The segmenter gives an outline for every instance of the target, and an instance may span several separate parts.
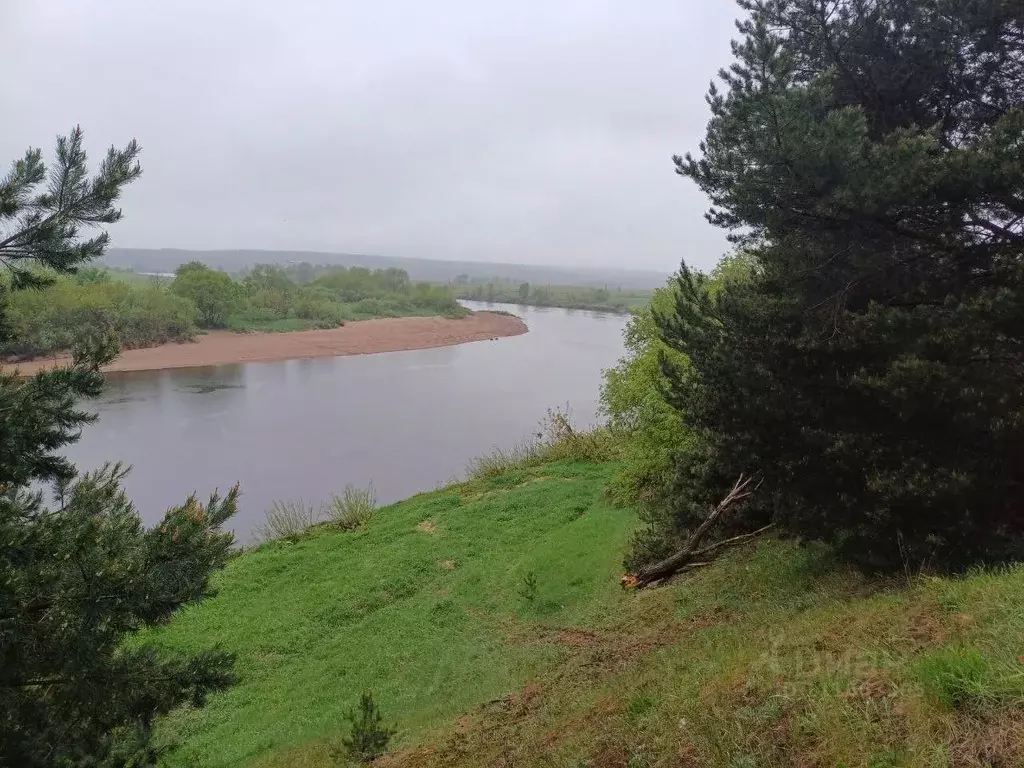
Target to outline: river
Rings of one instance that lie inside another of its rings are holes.
[[[379,502],[388,503],[437,487],[463,475],[468,461],[497,447],[509,448],[531,435],[548,408],[569,406],[578,426],[596,421],[601,373],[622,357],[625,317],[588,312],[464,302],[473,309],[505,309],[521,316],[531,329],[526,335],[427,350],[109,375],[105,394],[89,406],[101,416],[66,453],[83,470],[117,460],[134,465],[124,485],[145,523],[151,524],[194,491],[204,499],[211,491],[242,483],[240,510],[230,524],[240,542],[249,542],[267,507],[278,498],[320,503],[349,484],[374,486]]]

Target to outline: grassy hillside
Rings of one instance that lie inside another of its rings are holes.
[[[618,587],[621,555],[634,522],[631,513],[608,506],[601,493],[615,466],[562,461],[425,494],[380,511],[367,528],[352,534],[323,529],[296,543],[275,543],[237,558],[220,578],[221,596],[182,615],[157,637],[165,647],[202,648],[215,641],[239,653],[242,683],[200,712],[181,713],[164,724],[163,735],[183,741],[172,765],[332,766],[328,746],[344,732],[342,714],[363,690],[374,690],[386,717],[401,728],[384,766],[720,766],[726,768],[801,766],[885,768],[1024,765],[1024,568],[946,579],[911,576],[888,582],[871,581],[834,563],[825,549],[766,539],[667,587],[629,594]],[[536,594],[531,600],[524,579],[536,576]]]
[[[670,586],[636,594],[617,617],[617,628],[555,635],[567,658],[557,674],[540,678],[504,701],[477,708],[423,746],[388,757],[388,766],[574,766],[763,768],[789,766],[832,768],[948,768],[970,766],[997,768],[1024,765],[1024,580],[1024,568],[958,580],[913,578],[909,583],[874,584],[835,566],[825,551],[767,539],[754,548],[735,552],[713,567]]]
[[[267,765],[327,765],[326,743],[342,731],[344,713],[365,689],[373,689],[386,717],[399,723],[398,745],[419,743],[427,732],[477,705],[505,694],[552,670],[565,653],[557,643],[547,643],[548,626],[602,625],[624,599],[617,583],[618,564],[633,521],[631,514],[611,507],[600,499],[610,467],[567,462],[554,464],[422,495],[380,511],[365,530],[348,533],[324,529],[295,543],[277,542],[236,558],[222,575],[217,599],[185,611],[157,638],[163,646],[200,649],[216,641],[239,654],[240,684],[198,713],[183,713],[166,723],[165,735],[185,742],[172,764],[212,766],[243,765],[262,757]],[[534,573],[538,589],[532,601],[520,595],[527,574]]]

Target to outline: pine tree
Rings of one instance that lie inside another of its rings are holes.
[[[334,750],[335,756],[347,762],[352,760],[366,763],[371,762],[385,753],[388,744],[397,731],[392,727],[384,725],[383,719],[372,693],[366,692],[361,695],[359,709],[350,710],[346,716],[351,728],[350,735],[341,739],[341,750]]]
[[[233,682],[232,655],[214,649],[190,656],[167,655],[145,645],[123,642],[132,632],[167,621],[182,606],[211,595],[209,575],[225,563],[233,537],[219,528],[236,509],[237,488],[205,505],[193,498],[167,512],[159,526],[147,531],[119,486],[126,471],[117,464],[82,476],[58,451],[77,439],[81,429],[95,418],[75,404],[101,392],[100,366],[116,355],[116,339],[83,337],[74,349],[74,365],[20,379],[16,371],[0,369],[0,764],[14,766],[147,765],[157,754],[148,737],[154,718],[185,702],[201,705],[207,694]],[[123,187],[140,175],[135,141],[120,150],[111,148],[94,176],[89,176],[80,128],[57,140],[56,163],[48,173],[39,150],[30,150],[0,182],[0,262],[8,275],[0,290],[0,318],[6,292],[39,288],[55,273],[70,273],[101,255],[109,239],[106,233],[83,239],[81,229],[116,222],[122,213],[114,206]]]
[[[963,566],[1024,555],[1024,252],[1024,9],[1018,0],[740,0],[749,17],[740,24],[733,62],[707,96],[713,116],[698,155],[676,158],[677,172],[695,181],[713,202],[708,218],[757,260],[753,278],[710,298],[698,278],[683,269],[676,310],[659,318],[664,340],[690,360],[686,372],[668,367],[669,397],[703,441],[676,469],[676,521],[685,529],[743,473],[763,475],[765,481],[742,526],[773,520],[792,535],[831,542],[842,555],[869,569]]]

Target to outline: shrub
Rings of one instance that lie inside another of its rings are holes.
[[[393,302],[388,301],[378,298],[365,298],[355,303],[353,310],[356,314],[374,317],[395,316],[400,314],[396,309]]]
[[[466,317],[471,314],[470,310],[453,300],[450,306],[447,306],[441,309],[441,313],[446,317],[452,319],[460,319]]]
[[[71,349],[78,340],[86,337],[111,335],[117,338],[121,347],[127,349],[192,339],[196,332],[196,310],[193,304],[157,285],[143,284],[132,285],[111,280],[61,278],[41,290],[15,292],[8,298],[7,320],[13,332],[0,346],[0,356],[31,357],[62,353]]]
[[[606,371],[601,391],[601,408],[612,431],[623,436],[623,463],[609,490],[612,497],[622,503],[643,502],[648,508],[661,507],[673,494],[669,487],[674,468],[694,437],[686,429],[684,415],[667,402],[661,392],[664,383],[663,362],[685,367],[686,357],[671,348],[660,338],[654,313],[672,310],[675,298],[675,286],[671,283],[655,292],[649,305],[631,316],[624,333],[626,354],[615,367]]]
[[[292,311],[295,317],[309,320],[314,327],[321,328],[334,328],[344,325],[344,306],[337,302],[327,301],[317,297],[311,290],[307,290],[304,295],[295,305]]]
[[[287,312],[281,312],[272,308],[258,305],[250,304],[229,318],[229,328],[242,328],[249,324],[265,324],[277,322],[286,318]]]
[[[306,504],[301,500],[296,501],[275,501],[265,514],[265,522],[255,527],[254,532],[261,541],[271,541],[279,539],[294,540],[318,522],[318,511],[311,505]]]
[[[541,420],[538,438],[540,440],[539,449],[544,461],[571,460],[599,462],[611,461],[619,456],[620,444],[610,429],[604,428],[596,428],[585,431],[579,431],[573,426],[571,411],[568,406],[564,409],[549,409],[545,418]]]
[[[536,574],[531,571],[526,574],[523,578],[518,591],[521,598],[527,602],[532,603],[536,600],[538,591],[538,580]]]
[[[617,459],[621,448],[620,440],[608,428],[598,428],[587,431],[577,431],[573,425],[570,409],[550,409],[540,423],[538,432],[530,439],[525,440],[507,449],[496,447],[489,453],[471,460],[466,469],[468,479],[485,479],[499,476],[513,470],[553,461],[568,460],[603,462]]]
[[[354,530],[361,527],[370,520],[376,509],[376,496],[372,483],[366,488],[361,488],[351,485],[346,485],[341,495],[333,495],[330,503],[327,507],[327,513],[330,520],[343,530]]]
[[[472,459],[467,466],[466,471],[468,479],[477,480],[496,477],[515,469],[536,465],[544,461],[540,444],[535,440],[525,440],[508,449],[494,447],[491,452]]]
[[[277,290],[263,289],[255,289],[249,293],[247,300],[249,311],[260,311],[273,318],[285,317],[289,310],[292,294]]]
[[[666,398],[667,370],[685,373],[692,370],[686,355],[668,344],[661,333],[657,318],[674,315],[678,293],[677,280],[673,279],[666,286],[655,291],[648,306],[635,313],[627,324],[624,336],[626,354],[615,367],[605,372],[601,393],[601,407],[611,433],[618,438],[621,465],[608,489],[610,499],[621,504],[637,503],[643,526],[634,534],[625,566],[632,573],[647,563],[663,559],[683,546],[694,520],[680,510],[679,499],[688,493],[686,473],[680,473],[679,468],[698,464],[706,447],[699,434],[687,425],[686,403],[671,402]],[[722,260],[703,285],[709,296],[719,294],[726,285],[750,281],[756,263],[746,254],[735,254]]]
[[[169,287],[172,292],[193,302],[198,310],[198,324],[204,328],[227,328],[231,316],[242,308],[244,301],[243,288],[225,272],[213,269],[199,262],[193,261],[180,266],[176,271],[175,278]]]
[[[346,717],[351,727],[350,736],[342,738],[341,750],[332,750],[332,756],[340,762],[351,760],[368,763],[383,755],[392,736],[397,732],[394,728],[384,725],[380,712],[372,694],[368,692],[361,695],[358,712],[351,709]]]

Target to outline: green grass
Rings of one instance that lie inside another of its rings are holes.
[[[324,526],[295,543],[273,542],[234,559],[218,580],[219,597],[185,611],[153,638],[163,647],[196,650],[216,643],[237,653],[241,682],[226,694],[213,697],[205,710],[183,712],[168,719],[161,728],[163,738],[185,742],[170,764],[212,766],[243,765],[262,757],[272,765],[327,764],[328,745],[343,734],[343,717],[364,690],[373,690],[386,720],[399,723],[398,745],[411,744],[465,710],[520,687],[530,679],[553,670],[561,655],[557,647],[530,642],[538,627],[589,622],[596,623],[623,599],[616,573],[634,516],[602,502],[602,491],[614,467],[564,461],[426,494],[378,511],[366,527],[349,533]],[[536,598],[526,602],[519,593],[526,573],[536,574]]]
[[[539,423],[536,435],[508,448],[496,446],[488,453],[476,457],[466,466],[466,476],[471,480],[488,480],[516,471],[558,461],[570,460],[606,463],[621,458],[623,443],[608,428],[599,428],[587,431],[577,431],[573,424],[572,412],[568,409],[548,409],[546,416]]]
[[[938,768],[1024,765],[1024,567],[974,573],[966,577],[871,580],[836,563],[826,548],[770,539],[730,552],[717,563],[659,589],[625,593],[618,587],[623,551],[636,522],[631,512],[609,506],[603,491],[616,469],[615,463],[561,462],[506,466],[504,471],[380,509],[366,526],[350,533],[322,526],[294,543],[276,542],[236,558],[219,578],[220,596],[187,610],[154,637],[162,647],[195,650],[217,643],[238,653],[241,683],[200,711],[181,712],[162,723],[161,736],[182,741],[170,765],[331,766],[330,748],[345,733],[344,714],[365,690],[374,692],[386,721],[400,727],[384,764],[392,768],[519,766]]]
[[[307,330],[316,327],[312,321],[300,318],[288,318],[256,321],[241,317],[233,317],[229,319],[228,326],[230,330],[238,332],[249,332],[280,333]]]
[[[1024,705],[1024,666],[1011,660],[995,662],[975,647],[954,647],[941,648],[921,658],[916,668],[917,676],[925,693],[933,700],[949,710],[963,709],[983,712],[1001,706],[1019,707]]]
[[[429,750],[404,753],[396,764],[406,766],[688,766],[781,768],[788,766],[891,768],[938,768],[1024,765],[1024,662],[1024,567],[958,579],[921,578],[891,582],[871,581],[834,563],[826,549],[766,539],[667,587],[634,594],[614,619],[619,628],[564,662],[559,675],[537,683],[543,692],[528,710],[476,710],[448,733],[436,735]]]

